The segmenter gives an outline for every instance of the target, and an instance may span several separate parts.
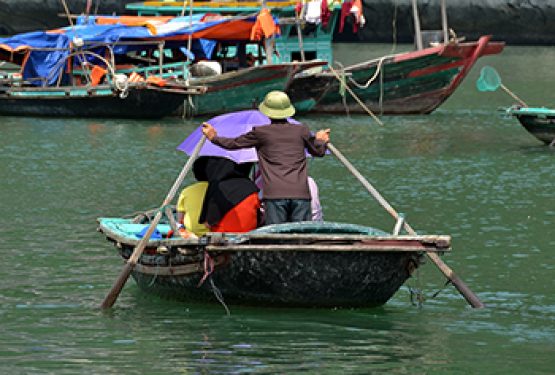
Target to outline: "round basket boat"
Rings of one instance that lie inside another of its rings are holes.
[[[425,251],[447,251],[449,246],[448,236],[395,236],[374,228],[359,225],[331,222],[302,222],[266,226],[248,233],[211,233],[198,240],[186,240],[178,238],[164,238],[168,225],[158,225],[158,238],[151,239],[132,274],[141,289],[163,297],[185,300],[215,301],[214,288],[218,289],[226,303],[256,305],[319,307],[348,307],[381,305],[387,302],[419,265]],[[108,239],[115,242],[123,258],[128,259],[138,241],[138,236],[147,224],[136,224],[126,219],[109,219],[100,219],[100,230],[105,233]]]

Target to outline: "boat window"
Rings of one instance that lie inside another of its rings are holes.
[[[308,61],[317,59],[317,52],[315,51],[304,51],[305,59],[306,60]],[[296,51],[291,53],[291,61],[301,61],[302,59],[300,51]]]

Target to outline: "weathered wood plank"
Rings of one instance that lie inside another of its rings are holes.
[[[271,244],[267,245],[263,244],[243,244],[218,246],[210,245],[204,249],[209,252],[227,252],[250,251],[299,251],[322,252],[439,252],[450,251],[447,249],[439,249],[435,247],[430,247],[422,245],[418,243],[406,244],[399,244],[395,243],[378,245],[379,244],[367,244],[364,242],[346,245],[324,244],[299,244],[289,245],[279,244],[275,245]]]

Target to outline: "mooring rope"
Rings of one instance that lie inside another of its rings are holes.
[[[376,71],[372,77],[364,84],[360,84],[357,82],[351,77],[349,77],[349,81],[353,83],[357,88],[362,89],[367,89],[373,82],[377,77],[380,74],[384,60],[390,56],[382,56],[378,61]]]
[[[381,126],[383,126],[383,124],[379,118],[367,107],[364,103],[354,92],[349,86],[348,84],[345,84],[345,88],[349,93],[362,108]],[[332,66],[328,64],[328,67],[332,73],[336,78],[339,82],[341,82],[341,78],[337,72]]]
[[[213,258],[207,253],[209,252],[204,252],[204,274],[196,287],[200,287],[205,281],[214,271],[215,267],[215,263]]]
[[[214,282],[212,277],[210,277],[210,284],[213,292],[216,298],[224,308],[226,310],[226,314],[229,316],[231,315],[230,311],[223,298],[223,296],[221,292],[216,286]]]
[[[440,293],[441,292],[450,284],[452,284],[452,281],[449,279],[447,279],[443,287],[437,291],[432,295],[430,299],[433,299],[437,297]]]
[[[148,288],[152,287],[154,283],[157,278],[159,269],[160,269],[160,265],[157,263],[156,267],[156,271],[151,280],[147,286]]]

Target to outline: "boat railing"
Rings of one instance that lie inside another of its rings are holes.
[[[237,1],[215,0],[210,1],[186,0],[184,1],[148,1],[129,4],[135,7],[141,6],[148,7],[190,8],[192,4],[192,9],[207,8],[212,9],[227,8],[236,10],[258,8],[265,6],[272,9],[277,8],[277,9],[281,8],[294,7],[298,0],[270,0],[248,1]]]
[[[164,79],[170,78],[186,80],[190,77],[189,66],[192,60],[186,60],[164,63],[164,41],[146,42],[148,41],[120,41],[112,43],[84,43],[78,48],[30,48],[28,53],[36,52],[45,52],[70,51],[68,55],[56,62],[47,77],[27,77],[24,81],[12,75],[9,82],[7,79],[2,79],[2,83],[10,83],[21,86],[32,85],[38,81],[42,87],[53,86],[48,84],[55,75],[65,69],[67,62],[77,58],[81,63],[77,66],[72,65],[69,75],[80,80],[85,80],[88,84],[92,84],[91,77],[91,70],[95,64],[88,62],[86,56],[102,61],[106,69],[106,81],[110,84],[114,85],[116,75],[123,75],[127,76],[134,73],[141,75],[141,80],[154,76]],[[131,64],[122,65],[117,62],[114,50],[118,45],[126,45],[143,46],[156,45],[158,49],[158,61],[147,66],[143,66]],[[106,48],[107,54],[103,56],[93,51],[102,47]],[[62,81],[62,73],[54,86],[58,87],[61,86]],[[72,86],[76,83],[72,81]]]

